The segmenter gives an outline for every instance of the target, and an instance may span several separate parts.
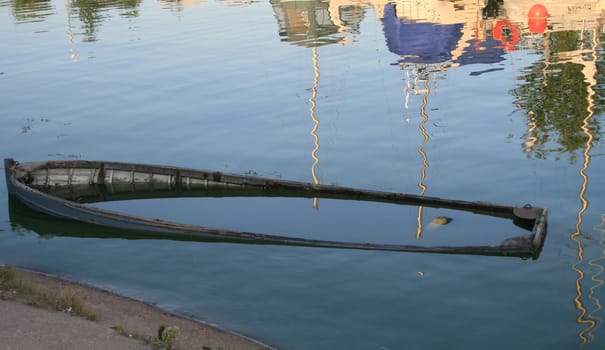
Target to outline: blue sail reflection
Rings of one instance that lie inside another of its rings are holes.
[[[387,46],[389,51],[400,56],[398,63],[435,64],[448,62],[459,66],[471,64],[491,64],[500,62],[504,60],[505,50],[501,42],[488,35],[482,41],[476,38],[460,43],[463,38],[464,23],[444,24],[438,24],[426,22],[420,22],[398,18],[395,4],[386,4],[382,21]],[[464,46],[462,52],[456,56],[454,52],[459,51],[460,46]]]

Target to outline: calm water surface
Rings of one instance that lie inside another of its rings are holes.
[[[605,169],[602,123],[604,90],[602,2],[543,1],[548,17],[531,2],[426,1],[421,4],[405,1],[119,1],[44,1],[0,0],[0,123],[1,156],[26,161],[53,159],[96,159],[173,165],[304,181],[511,204],[549,207],[549,233],[539,259],[411,254],[214,243],[89,238],[70,235],[68,226],[36,226],[37,215],[16,216],[9,204],[4,177],[0,181],[0,263],[21,266],[89,283],[230,329],[283,349],[426,349],[461,348],[602,349],[605,344],[602,308],[605,250],[605,187],[601,175]],[[303,232],[322,238],[373,240],[419,240],[423,243],[484,243],[507,236],[507,223],[446,212],[455,219],[448,226],[414,237],[416,210],[309,199],[259,202],[230,198],[112,203],[110,207],[169,219],[245,230]],[[442,211],[427,209],[420,220],[426,225]]]

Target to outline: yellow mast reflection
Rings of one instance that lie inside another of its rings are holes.
[[[75,51],[74,37],[73,34],[71,20],[72,15],[71,10],[71,4],[70,0],[65,0],[66,13],[67,19],[67,29],[68,39],[70,47],[69,49],[70,55],[70,57],[74,63],[78,61],[78,57],[76,52]]]
[[[428,142],[429,136],[426,130],[425,125],[429,118],[426,112],[426,106],[428,102],[428,95],[430,91],[428,83],[428,79],[424,79],[424,87],[423,91],[424,93],[420,110],[421,115],[423,119],[419,124],[419,128],[423,136],[423,142],[419,148],[418,147],[418,152],[421,156],[423,164],[421,170],[421,175],[419,180],[418,185],[421,190],[420,194],[423,196],[427,188],[427,187],[424,183],[426,176],[426,171],[429,166],[428,163],[428,158],[424,150],[424,148]],[[423,210],[423,206],[419,206],[417,216],[417,227],[416,238],[420,239],[423,230],[422,219]]]
[[[591,160],[590,151],[592,147],[593,136],[589,127],[589,121],[594,114],[594,97],[596,94],[594,87],[597,83],[595,78],[598,40],[598,35],[596,29],[593,29],[591,39],[592,46],[591,51],[592,57],[591,66],[585,65],[582,70],[588,82],[588,97],[587,116],[583,121],[582,129],[587,137],[586,147],[583,154],[584,158],[583,166],[581,170],[581,174],[586,183],[588,182],[588,177],[586,173]],[[598,258],[588,260],[588,265],[599,270],[590,278],[595,284],[589,290],[589,299],[593,301],[596,306],[588,315],[589,319],[595,322],[594,326],[587,329],[587,334],[592,338],[594,337],[592,333],[598,326],[602,324],[602,319],[594,314],[602,309],[601,303],[595,292],[605,282],[599,278],[605,269],[603,265],[599,264],[598,261],[603,259],[603,255]],[[602,239],[599,244],[602,248]]]
[[[328,2],[323,0],[270,0],[279,28],[279,34],[283,41],[287,41],[300,46],[310,48],[312,52],[313,84],[308,101],[309,105],[309,115],[313,125],[310,134],[313,138],[314,146],[310,153],[313,161],[311,165],[311,173],[314,184],[321,184],[317,172],[319,164],[318,152],[320,147],[318,132],[320,122],[316,115],[318,86],[320,77],[318,47],[324,45],[342,43],[346,40],[344,33],[349,32],[348,26],[358,24],[357,6],[352,14],[347,10],[341,11],[340,4],[348,4],[350,0]],[[318,210],[318,198],[313,198],[313,207]]]
[[[313,160],[311,167],[311,172],[314,184],[320,184],[320,182],[316,170],[319,160],[317,153],[320,147],[317,132],[320,122],[317,118],[315,113],[316,105],[316,101],[319,79],[320,75],[318,57],[317,46],[312,47],[313,67],[314,74],[313,81],[313,86],[311,91],[311,95],[309,99],[310,108],[309,109],[310,117],[313,122],[313,127],[310,133],[314,140],[314,147],[311,152],[311,156]],[[318,198],[313,198],[313,207],[318,210]]]
[[[594,312],[601,309],[600,301],[595,296],[594,292],[597,287],[604,283],[596,277],[604,270],[601,265],[596,264],[596,260],[592,260],[589,264],[600,266],[600,271],[591,278],[594,281],[598,281],[597,285],[590,288],[589,298],[596,302],[597,309],[588,313],[586,308],[582,299],[583,295],[582,284],[585,277],[585,272],[580,267],[584,260],[584,248],[581,235],[581,227],[583,220],[583,216],[589,205],[585,195],[588,187],[588,177],[586,172],[590,164],[591,158],[590,153],[592,146],[593,136],[589,127],[589,123],[594,114],[594,98],[595,94],[594,87],[596,83],[595,75],[596,71],[596,50],[598,43],[597,32],[593,28],[591,40],[592,46],[590,51],[592,58],[591,62],[582,61],[581,52],[574,52],[572,57],[568,58],[568,62],[579,63],[583,65],[582,71],[588,84],[587,91],[587,114],[583,121],[581,129],[586,136],[586,141],[585,148],[583,152],[583,162],[579,174],[582,179],[579,196],[581,207],[577,215],[577,220],[575,228],[575,232],[569,236],[576,244],[577,248],[577,261],[572,265],[572,269],[578,274],[575,284],[576,294],[573,301],[579,312],[576,322],[581,325],[585,325],[584,329],[580,331],[579,337],[583,346],[594,338],[593,332],[599,323],[599,319],[594,317]]]
[[[417,150],[422,159],[422,164],[418,186],[421,189],[420,194],[424,195],[427,189],[427,185],[424,183],[429,165],[428,161],[428,157],[424,149],[430,138],[424,124],[428,123],[429,117],[425,110],[428,103],[428,96],[431,90],[429,86],[429,77],[419,79],[419,75],[422,74],[417,67],[413,69],[414,81],[412,88],[415,94],[422,93],[422,101],[420,111],[422,118],[418,126],[423,136],[423,141]],[[410,85],[410,75],[406,65],[402,64],[400,67],[406,71],[406,87],[404,88],[405,96],[405,109],[407,110],[409,105]],[[420,240],[423,230],[423,206],[419,206],[417,213],[417,225],[416,238]],[[418,89],[418,81],[422,81],[423,85],[423,89]],[[406,122],[410,121],[406,116]]]

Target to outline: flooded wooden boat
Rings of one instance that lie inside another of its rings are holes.
[[[56,217],[109,228],[114,232],[124,232],[125,238],[131,232],[144,233],[153,237],[185,240],[216,241],[332,248],[435,253],[510,256],[537,258],[543,245],[546,234],[547,209],[527,206],[510,206],[491,203],[454,200],[408,194],[367,190],[338,186],[316,184],[175,167],[139,164],[80,160],[19,163],[11,159],[4,159],[4,165],[9,195],[36,211]],[[97,202],[149,198],[194,197],[200,196],[239,196],[323,198],[388,203],[393,204],[445,208],[511,219],[515,225],[527,230],[526,234],[509,238],[496,245],[432,246],[350,242],[310,239],[289,236],[237,231],[171,222],[98,208],[87,204]]]

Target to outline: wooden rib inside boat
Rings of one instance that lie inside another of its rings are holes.
[[[166,166],[112,162],[78,160],[19,163],[11,159],[4,159],[8,194],[33,210],[60,218],[113,229],[113,234],[123,232],[123,238],[145,235],[158,238],[302,246],[313,247],[435,253],[511,256],[526,258],[538,258],[546,235],[547,209],[527,206],[510,206],[491,203],[454,200],[400,193],[367,190],[331,185],[325,185]],[[510,219],[517,226],[526,230],[526,234],[509,237],[494,245],[480,245],[428,246],[310,239],[296,236],[248,232],[172,222],[103,209],[89,204],[99,202],[153,198],[176,198],[180,197],[273,197],[320,198],[384,203],[449,209]],[[25,220],[20,210],[19,220]]]

